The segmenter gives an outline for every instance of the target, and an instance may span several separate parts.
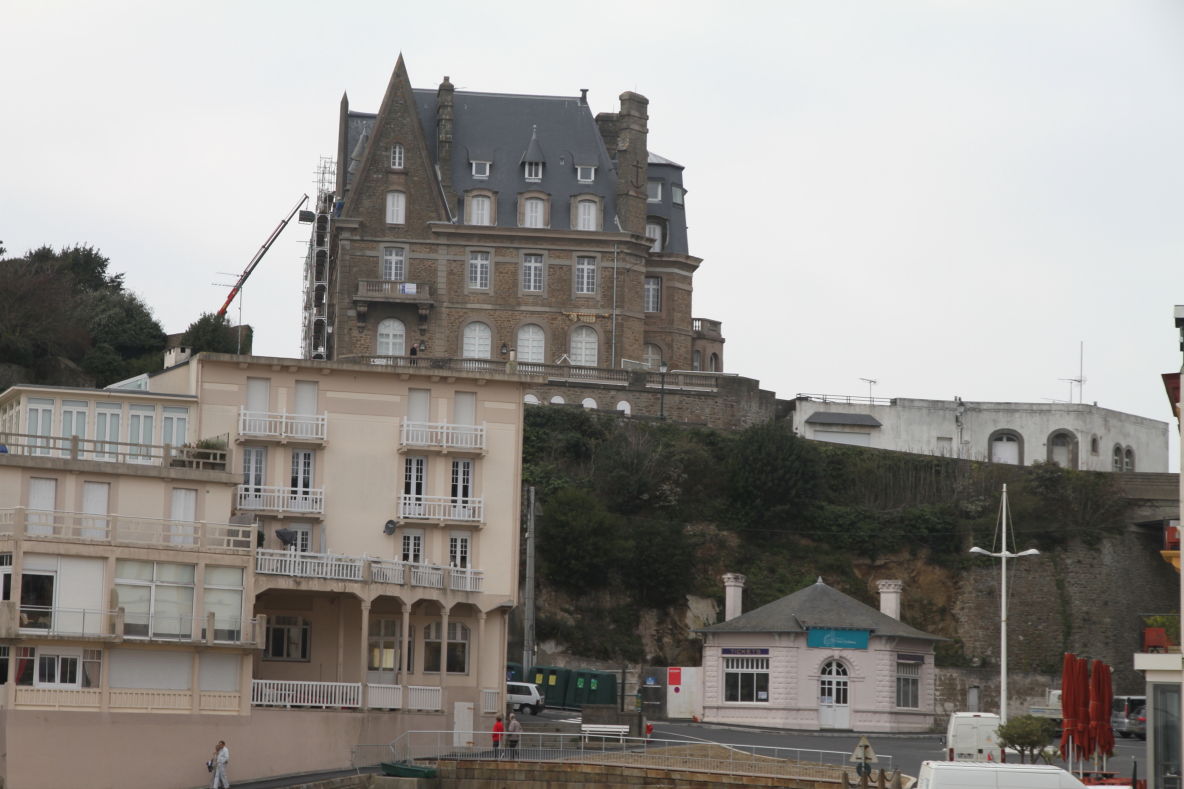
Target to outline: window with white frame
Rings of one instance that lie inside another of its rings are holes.
[[[1112,470],[1116,472],[1121,472],[1123,469],[1123,450],[1120,445],[1116,445],[1113,450],[1112,457]]]
[[[392,145],[390,153],[390,167],[394,169],[404,169],[405,150],[401,143],[396,143]]]
[[[311,629],[309,621],[299,616],[285,615],[275,615],[268,618],[266,633],[266,642],[263,656],[265,660],[282,661],[310,661]]]
[[[95,438],[97,442],[120,442],[122,407],[121,403],[96,403],[95,420]],[[96,453],[95,458],[99,460],[113,460],[117,457],[118,447],[113,443],[101,443],[96,446]]]
[[[449,567],[466,569],[471,567],[470,559],[471,537],[468,532],[452,532],[449,536]]]
[[[654,203],[661,202],[662,198],[662,182],[659,180],[649,180],[647,183],[647,202]]]
[[[397,281],[404,281],[406,272],[406,251],[404,247],[390,246],[385,246],[382,253],[381,276],[382,280]]]
[[[575,278],[574,289],[576,294],[595,294],[597,282],[597,262],[595,257],[587,256],[577,256],[574,271]]]
[[[642,361],[650,370],[659,371],[661,365],[663,360],[662,350],[658,345],[651,343],[646,343],[643,347],[643,352]]]
[[[546,217],[545,215],[546,203],[543,198],[535,197],[529,197],[524,199],[523,204],[523,226],[529,228],[544,228],[546,225]]]
[[[45,646],[36,648],[36,678],[32,684],[42,687],[81,688],[99,688],[101,683],[101,673],[102,651],[98,649],[80,649],[57,646]]]
[[[411,564],[424,564],[423,542],[425,533],[420,529],[402,529],[400,561]]]
[[[598,366],[598,336],[593,328],[586,326],[578,326],[572,330],[570,337],[570,352],[569,357],[573,365],[582,366]]]
[[[187,442],[188,408],[167,406],[163,409],[162,432],[162,443],[175,447],[183,446]]]
[[[86,401],[62,400],[61,418],[59,434],[64,438],[77,437],[84,440],[87,436],[87,418],[89,403]],[[70,442],[63,442],[62,451],[63,456],[69,456],[71,452]],[[171,443],[165,438],[161,443]]]
[[[468,671],[467,659],[470,636],[469,628],[465,624],[458,622],[450,622],[447,631],[447,645],[443,648],[446,655],[445,669],[447,673],[464,674]],[[441,666],[441,635],[443,630],[442,623],[438,621],[426,626],[424,634],[424,672],[439,673]]]
[[[643,294],[644,298],[644,311],[648,313],[656,313],[661,311],[661,277],[645,277]]]
[[[392,191],[387,193],[386,200],[386,222],[389,224],[405,224],[405,218],[406,198],[405,193],[398,191]]]
[[[487,226],[492,224],[492,202],[490,197],[486,195],[474,195],[469,200],[469,220],[468,224],[473,225]]]
[[[663,247],[663,229],[661,223],[651,221],[646,223],[646,237],[652,240],[650,251],[655,252],[660,252]]]
[[[922,663],[914,660],[906,660],[899,658],[896,665],[896,706],[903,708],[919,708],[920,675]]]
[[[52,427],[54,406],[54,400],[50,398],[34,398],[30,397],[27,401],[27,433],[32,436],[41,437],[30,441],[34,449],[31,454],[49,454],[50,439]]]
[[[156,410],[155,405],[130,404],[129,409],[128,431],[127,442],[134,445],[128,448],[128,461],[133,462],[151,462],[150,456],[151,452],[150,445],[154,443],[155,414]]]
[[[595,180],[596,167],[589,165],[577,165],[577,181],[580,183],[593,183]]]
[[[462,519],[470,519],[474,514],[472,510],[474,494],[473,481],[473,461],[469,459],[454,459],[451,464],[450,496],[453,508],[453,516]]]
[[[471,164],[473,177],[479,179],[486,179],[490,176],[491,162],[487,161],[473,161]]]
[[[116,561],[115,582],[117,605],[125,610],[124,636],[157,637],[190,638],[193,630],[195,565],[121,559]]]
[[[1123,471],[1128,472],[1133,472],[1135,469],[1135,457],[1133,449],[1128,446],[1124,451]]]
[[[545,338],[544,330],[536,324],[527,324],[520,327],[517,334],[517,357],[519,362],[536,363],[545,363]]]
[[[536,182],[541,181],[543,170],[543,162],[525,162],[525,179],[529,182]]]
[[[490,284],[490,253],[483,251],[472,251],[469,255],[467,283],[469,288],[478,289],[488,289]]]
[[[599,229],[599,207],[597,201],[592,199],[581,199],[577,201],[576,210],[576,229],[584,231],[594,231]]]
[[[685,205],[685,190],[680,184],[673,184],[671,187],[672,202],[676,205]]]
[[[544,272],[543,255],[534,253],[523,254],[522,271],[522,291],[527,292],[543,292],[543,278]]]
[[[403,497],[401,507],[401,514],[405,517],[422,517],[426,515],[424,500],[426,492],[426,472],[427,458],[423,456],[407,456],[404,461]]]
[[[473,322],[464,327],[462,341],[462,358],[475,358],[486,359],[491,358],[491,329],[487,324],[480,322]]]
[[[401,638],[401,620],[391,617],[372,617],[369,623],[368,646],[368,672],[380,672],[387,677],[373,678],[379,681],[385,679],[392,685],[394,674],[399,670],[399,657]]]
[[[767,703],[769,699],[769,657],[724,657],[724,702],[750,702]]]
[[[242,567],[219,566],[209,565],[205,567],[204,584],[203,638],[207,637],[204,626],[207,621],[206,616],[214,614],[214,641],[242,641],[242,623],[244,572]]]
[[[376,353],[380,356],[404,356],[406,333],[405,324],[400,320],[393,318],[388,318],[379,322],[377,329]]]

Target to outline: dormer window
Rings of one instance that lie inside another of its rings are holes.
[[[596,167],[587,165],[577,165],[577,181],[580,183],[593,183],[595,180],[595,175]]]
[[[390,167],[393,169],[403,169],[405,156],[404,145],[397,143],[391,147],[390,162]]]
[[[472,176],[477,179],[485,179],[489,178],[491,162],[486,161],[471,161],[472,169]]]
[[[657,180],[649,180],[647,183],[647,201],[653,203],[661,202],[662,198],[662,182]]]
[[[542,177],[543,167],[543,162],[525,162],[525,179],[529,182],[534,182],[541,181]]]

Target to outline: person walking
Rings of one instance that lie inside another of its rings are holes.
[[[502,716],[498,715],[493,726],[492,733],[492,739],[493,759],[499,758],[499,751],[502,739],[504,735],[505,729]]]
[[[229,750],[224,741],[219,741],[214,749],[214,753],[209,763],[212,769],[211,789],[229,789],[230,785],[227,773],[227,767],[230,759]]]
[[[522,730],[522,726],[514,713],[509,714],[506,738],[506,754],[507,758],[517,758],[517,753]]]

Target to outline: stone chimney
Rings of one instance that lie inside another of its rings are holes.
[[[885,614],[895,619],[900,620],[901,597],[903,584],[901,580],[880,580],[877,585],[880,596],[880,611]]]
[[[617,196],[616,210],[622,229],[633,234],[644,235],[646,222],[647,203],[648,129],[648,98],[628,90],[620,95],[620,109],[616,124]]]
[[[437,161],[442,188],[448,200],[451,211],[455,201],[452,182],[452,156],[453,122],[454,113],[453,106],[454,87],[448,76],[444,76],[443,80],[438,87],[437,94],[436,120],[437,132]]]
[[[725,616],[724,621],[728,621],[737,617],[742,613],[742,594],[746,579],[744,575],[736,573],[729,573],[722,576],[725,588]]]

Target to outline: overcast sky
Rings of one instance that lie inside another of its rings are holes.
[[[728,2],[469,3],[145,2],[7,0],[0,29],[0,239],[13,255],[37,246],[88,243],[101,249],[171,333],[222,304],[229,285],[302,193],[312,193],[318,157],[335,153],[338,101],[346,91],[355,110],[375,111],[400,51],[416,87],[433,88],[446,73],[459,90],[572,95],[587,87],[593,112],[614,111],[619,93],[634,89],[650,98],[650,150],[684,164],[691,252],[704,260],[696,279],[694,315],[724,322],[726,371],[754,377],[783,398],[802,392],[868,395],[895,396],[1043,402],[1068,398],[1084,341],[1085,401],[1166,421],[1172,418],[1159,375],[1181,367],[1171,306],[1184,301],[1178,273],[1184,252],[1184,3],[1168,0],[1065,0]],[[256,353],[299,356],[304,226],[293,225],[278,241],[245,288],[242,318],[256,327]]]

